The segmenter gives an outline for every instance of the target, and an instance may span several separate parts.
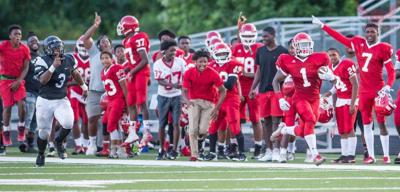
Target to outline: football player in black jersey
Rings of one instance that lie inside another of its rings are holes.
[[[36,59],[35,64],[35,78],[37,78],[41,84],[39,91],[39,96],[36,105],[36,113],[38,129],[39,130],[37,139],[38,149],[38,155],[36,161],[36,166],[44,166],[45,162],[45,158],[44,154],[52,127],[52,123],[54,118],[59,122],[62,127],[59,134],[55,139],[55,145],[59,158],[63,159],[65,158],[64,154],[65,150],[62,143],[72,129],[74,119],[72,109],[69,101],[67,98],[67,81],[72,76],[77,83],[81,86],[84,91],[84,96],[87,96],[87,87],[79,73],[75,70],[77,63],[73,56],[69,54],[64,54],[64,43],[56,36],[49,36],[44,41],[44,51],[45,55]]]

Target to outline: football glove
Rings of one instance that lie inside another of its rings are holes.
[[[288,111],[290,109],[290,105],[284,98],[280,98],[279,101],[279,105],[281,110],[284,111]]]

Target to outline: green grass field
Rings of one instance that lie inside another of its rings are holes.
[[[228,191],[400,191],[400,166],[390,165],[384,166],[379,162],[375,165],[335,165],[328,162],[318,167],[308,164],[302,163],[304,159],[304,154],[298,154],[295,161],[287,164],[267,163],[262,163],[252,160],[242,163],[228,161],[218,162],[188,162],[185,156],[176,161],[155,161],[155,153],[143,154],[139,157],[125,160],[112,160],[94,157],[78,156],[72,156],[64,161],[56,158],[47,158],[46,166],[42,168],[34,168],[34,154],[21,154],[14,148],[10,148],[6,156],[0,157],[0,191],[116,191]],[[324,155],[329,158],[329,161],[338,155]]]

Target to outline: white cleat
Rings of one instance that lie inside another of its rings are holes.
[[[132,143],[138,140],[139,140],[139,136],[137,134],[135,130],[135,127],[134,126],[130,126],[129,129],[129,134],[124,142],[124,144],[127,144]]]
[[[274,148],[272,154],[272,162],[279,162],[280,160],[280,150],[278,148]]]
[[[288,161],[292,161],[295,160],[295,154],[290,152],[288,152],[287,155],[287,159]]]
[[[116,153],[118,157],[118,158],[123,159],[125,159],[129,157],[124,148],[120,147],[119,146],[116,152]]]
[[[287,163],[288,159],[287,158],[287,153],[281,153],[280,156],[279,163]]]
[[[272,161],[272,151],[268,148],[266,151],[264,156],[258,159],[258,161],[264,162],[268,162]]]
[[[314,163],[314,159],[310,151],[308,150],[307,149],[306,159],[303,161],[306,163]]]
[[[95,145],[89,145],[89,146],[86,152],[86,155],[95,155],[97,151],[97,146]]]

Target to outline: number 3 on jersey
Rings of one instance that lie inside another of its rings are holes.
[[[305,68],[301,68],[300,70],[301,76],[302,74],[303,83],[303,87],[307,87],[311,86],[311,83],[308,81],[306,73],[306,69]]]

